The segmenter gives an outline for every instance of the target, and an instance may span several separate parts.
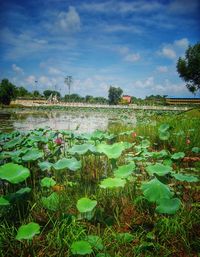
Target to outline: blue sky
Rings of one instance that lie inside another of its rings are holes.
[[[73,76],[72,93],[77,93],[81,95],[107,96],[109,85],[122,87],[124,93],[143,98],[147,95],[154,94],[183,97],[191,97],[184,84],[176,72],[176,64],[178,57],[183,56],[189,44],[193,45],[198,42],[200,37],[198,16],[200,8],[198,0],[128,0],[92,0],[28,0],[8,0],[1,3],[0,18],[0,79],[7,78],[18,86],[23,86],[30,90],[38,89],[42,92],[46,89],[57,89],[63,94],[67,94],[67,87],[64,83],[64,78],[69,75]],[[35,80],[39,81],[36,86]]]

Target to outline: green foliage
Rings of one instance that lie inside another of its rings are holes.
[[[42,199],[41,200],[44,207],[45,208],[49,210],[56,211],[59,207],[59,196],[58,194],[54,192],[55,193],[53,193],[47,197],[42,197]]]
[[[59,170],[68,169],[74,171],[75,171],[81,168],[81,161],[77,161],[74,157],[70,159],[65,158],[58,160],[53,166],[55,170]]]
[[[71,246],[71,248],[72,254],[77,255],[82,255],[91,254],[92,252],[92,248],[90,244],[86,241],[81,240],[81,241],[72,242],[74,243]]]
[[[134,162],[131,163],[126,165],[120,166],[119,166],[117,170],[114,171],[114,176],[120,178],[126,178],[130,176],[132,174],[136,167]]]
[[[14,99],[16,96],[16,86],[15,86],[11,83],[10,83],[8,79],[3,79],[0,84],[0,104],[9,105],[12,99]]]
[[[41,186],[44,187],[50,188],[51,187],[55,185],[56,185],[56,181],[54,179],[47,177],[46,177],[42,179],[41,182]]]
[[[33,239],[34,236],[40,233],[40,228],[39,224],[32,222],[26,225],[22,225],[18,230],[16,237],[16,239],[20,241],[23,240],[29,240]]]
[[[169,199],[173,196],[173,193],[171,192],[169,187],[161,182],[156,178],[155,178],[148,182],[145,182],[143,183],[141,188],[146,199],[150,202],[154,202],[158,203],[162,198]]]
[[[200,72],[199,74],[200,66],[200,43],[198,43],[192,46],[189,46],[185,53],[185,58],[179,58],[178,62],[176,67],[180,77],[187,83],[186,85],[190,92],[194,93],[200,89]]]
[[[121,98],[123,91],[120,87],[116,88],[117,87],[110,86],[108,94],[109,104],[113,105],[117,105],[119,102]]]
[[[95,207],[97,205],[97,201],[89,199],[89,198],[84,197],[84,198],[79,199],[76,206],[79,211],[79,212],[83,213],[87,212],[91,212]]]
[[[27,179],[30,175],[30,170],[20,165],[12,163],[7,163],[1,166],[0,167],[0,179],[6,180],[11,183],[14,184],[16,184],[22,182]]]
[[[104,179],[102,182],[101,180],[100,187],[105,189],[107,188],[111,188],[124,187],[126,182],[126,181],[120,178],[108,178]]]
[[[43,96],[44,95],[46,99],[50,97],[51,93],[53,95],[57,95],[57,97],[61,97],[60,93],[58,91],[50,90],[46,90],[43,92]]]
[[[181,205],[181,201],[177,198],[169,199],[163,198],[159,200],[159,203],[157,207],[156,206],[156,211],[160,213],[167,214],[175,214],[179,209]]]
[[[147,166],[146,171],[147,169],[148,174],[151,176],[155,174],[159,176],[164,176],[172,171],[172,168],[169,166],[158,163],[155,163],[157,164]]]

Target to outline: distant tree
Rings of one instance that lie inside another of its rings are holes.
[[[43,96],[44,94],[45,98],[47,98],[52,94],[53,95],[57,95],[57,97],[61,97],[60,93],[56,91],[49,90],[45,90],[43,93]]]
[[[10,83],[8,79],[4,79],[1,81],[0,88],[0,103],[4,104],[5,105],[9,105],[12,99],[14,99],[16,96],[16,86],[11,83]]]
[[[85,96],[85,100],[87,103],[91,103],[95,101],[94,100],[93,96],[89,95],[87,95]]]
[[[109,104],[116,105],[118,104],[121,98],[123,91],[120,87],[116,88],[117,87],[110,86],[108,94]]]
[[[38,90],[34,90],[36,91],[33,91],[33,96],[35,97],[39,97],[40,96],[40,92]]]
[[[95,97],[94,100],[95,103],[106,104],[108,104],[108,100],[106,98],[102,97]]]
[[[185,53],[185,58],[179,58],[176,66],[180,77],[187,83],[186,85],[189,91],[193,93],[196,93],[200,88],[200,43],[198,43],[193,46],[189,46]]]
[[[22,87],[17,87],[16,90],[16,95],[17,97],[21,97],[28,96],[30,94],[27,89],[21,86]]]

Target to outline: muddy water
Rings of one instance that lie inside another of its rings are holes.
[[[10,131],[17,130],[24,131],[42,127],[49,127],[55,130],[59,129],[75,130],[80,133],[91,132],[97,129],[106,130],[110,124],[114,122],[127,123],[135,124],[136,122],[135,114],[133,113],[129,114],[116,112],[117,111],[111,112],[91,111],[87,112],[77,110],[77,111],[43,110],[36,110],[32,111],[28,110],[5,110],[1,109],[0,112],[0,131],[8,132]]]

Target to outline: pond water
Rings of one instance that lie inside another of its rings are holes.
[[[106,130],[111,123],[118,122],[123,123],[136,124],[136,117],[134,112],[130,113],[130,112],[114,110],[112,111],[88,111],[72,110],[74,111],[48,110],[5,110],[1,109],[0,112],[0,131],[8,132],[10,131],[17,130],[24,131],[28,130],[32,130],[36,128],[40,128],[49,127],[55,130],[59,129],[75,130],[80,133],[91,132],[98,129],[101,130]]]

